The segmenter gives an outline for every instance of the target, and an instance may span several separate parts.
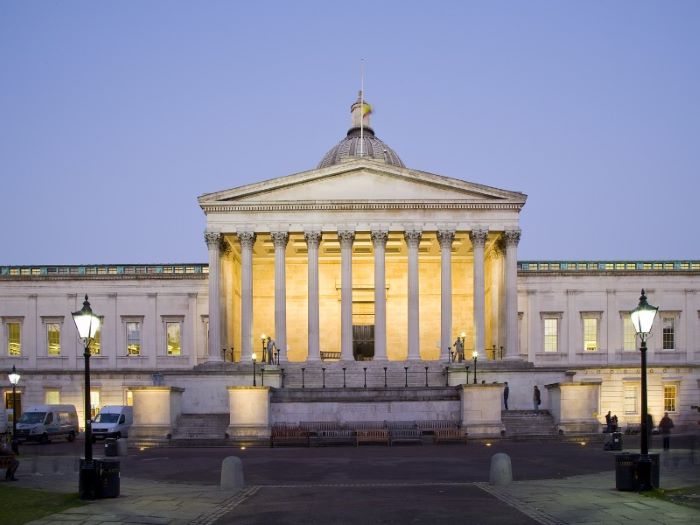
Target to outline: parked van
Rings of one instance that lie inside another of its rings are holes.
[[[93,441],[110,437],[117,438],[128,437],[128,431],[133,422],[133,410],[131,406],[104,406],[92,423],[92,431]]]
[[[17,441],[37,441],[45,444],[55,437],[63,437],[72,442],[79,432],[78,419],[75,405],[37,405],[27,409],[17,421]]]

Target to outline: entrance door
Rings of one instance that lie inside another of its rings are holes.
[[[353,354],[356,361],[369,361],[373,359],[374,353],[374,325],[353,325]]]

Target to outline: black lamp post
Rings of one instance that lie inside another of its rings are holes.
[[[263,362],[267,362],[266,355],[266,341],[267,337],[264,333],[260,335],[261,339],[261,345],[262,343],[261,352],[262,360]],[[269,355],[267,358],[269,359]]]
[[[473,356],[474,368],[473,380],[473,384],[477,384],[477,367],[478,351],[474,349],[472,356]]]
[[[84,394],[85,402],[84,407],[85,429],[84,437],[85,441],[84,450],[84,458],[80,465],[79,488],[80,499],[94,499],[96,495],[96,488],[97,482],[96,477],[97,471],[92,454],[91,406],[90,369],[89,361],[91,356],[90,345],[99,329],[101,322],[100,318],[92,312],[87,294],[81,311],[73,312],[72,316],[77,328],[79,336],[84,345]]]
[[[256,381],[256,364],[257,356],[255,352],[252,353],[253,373],[253,386],[257,386]]]
[[[648,426],[647,399],[647,367],[646,354],[647,348],[646,341],[650,334],[652,327],[658,308],[648,304],[644,289],[642,289],[638,306],[631,314],[631,319],[636,332],[640,339],[641,370],[641,444],[640,459],[638,465],[638,469],[639,491],[652,490],[651,473],[651,460],[648,453],[648,437],[651,430]]]
[[[12,399],[13,415],[12,438],[11,447],[14,454],[19,454],[18,446],[18,442],[16,436],[17,409],[16,396],[16,387],[20,379],[20,375],[16,371],[15,365],[13,365],[12,371],[8,376],[10,382],[12,386]]]

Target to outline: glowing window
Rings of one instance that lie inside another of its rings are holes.
[[[597,335],[598,329],[598,319],[593,317],[585,317],[583,320],[584,344],[584,351],[597,351],[598,349]]]
[[[11,356],[21,356],[21,327],[19,322],[10,322],[6,324],[7,333],[8,355]]]
[[[141,347],[140,322],[126,322],[126,329],[127,353],[128,356],[139,356],[141,352]]]
[[[100,327],[95,334],[95,335],[90,344],[90,351],[91,355],[101,355],[101,332],[104,320],[104,318],[100,316]]]
[[[181,355],[181,322],[166,322],[166,333],[167,355],[172,356],[177,356]]]
[[[45,404],[60,404],[60,390],[58,389],[51,388],[45,390]]]
[[[558,318],[544,318],[544,352],[558,352]]]
[[[60,323],[46,323],[47,335],[47,352],[48,356],[60,356],[61,352],[60,335]]]
[[[677,385],[673,384],[664,385],[664,412],[676,412],[677,402]]]

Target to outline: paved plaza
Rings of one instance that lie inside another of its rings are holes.
[[[121,497],[99,500],[32,523],[37,524],[194,524],[368,524],[439,523],[516,524],[655,523],[684,524],[700,522],[700,510],[615,489],[614,453],[603,451],[600,443],[520,442],[497,441],[439,446],[421,445],[387,447],[265,448],[170,448],[130,449],[128,457],[121,457]],[[18,486],[66,492],[77,492],[77,460],[83,444],[23,445]],[[661,482],[663,489],[700,485],[700,460],[691,448],[683,446],[661,456]],[[219,490],[220,462],[232,454],[242,459],[246,484],[244,491],[234,494]],[[498,488],[488,483],[490,457],[497,452],[505,452],[512,458],[514,483]],[[633,441],[628,450],[635,453]]]

